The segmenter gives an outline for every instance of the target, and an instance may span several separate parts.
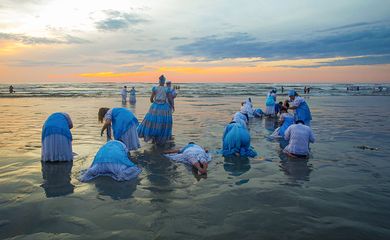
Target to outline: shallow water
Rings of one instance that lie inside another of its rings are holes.
[[[311,239],[322,237],[329,239],[384,239],[390,236],[389,222],[390,218],[390,178],[389,147],[390,141],[389,96],[345,96],[341,97],[311,97],[307,99],[313,114],[312,126],[318,142],[311,146],[312,155],[309,161],[294,161],[281,154],[280,143],[266,137],[274,130],[274,121],[266,119],[253,119],[250,124],[252,144],[260,156],[254,159],[224,158],[214,153],[207,178],[198,179],[183,165],[171,162],[160,155],[164,148],[142,142],[142,148],[132,153],[143,171],[136,181],[119,183],[103,177],[89,183],[82,183],[77,180],[80,171],[88,167],[100,146],[105,143],[105,138],[100,136],[100,125],[97,121],[97,109],[102,106],[113,107],[121,105],[119,98],[0,98],[0,123],[0,238],[33,239],[63,238],[68,239],[205,239]],[[176,101],[176,111],[174,115],[174,130],[175,140],[165,147],[180,147],[189,141],[194,141],[214,151],[219,150],[224,126],[243,100],[238,97],[189,98],[179,97]],[[41,164],[40,159],[40,137],[42,124],[49,114],[56,111],[68,112],[74,121],[73,138],[73,149],[77,154],[73,164]],[[141,121],[149,106],[148,99],[140,96],[136,106],[127,105]],[[263,106],[264,98],[252,97],[255,107]],[[374,150],[356,148],[363,145],[380,149]]]

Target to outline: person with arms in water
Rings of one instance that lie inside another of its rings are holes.
[[[282,151],[291,157],[300,158],[308,158],[309,154],[309,143],[315,143],[315,137],[310,127],[305,125],[302,120],[298,120],[296,123],[288,127],[284,134],[284,139],[290,142]]]

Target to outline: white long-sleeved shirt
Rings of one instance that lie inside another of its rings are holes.
[[[289,140],[289,144],[285,147],[284,151],[286,151],[290,153],[302,155],[306,155],[309,154],[309,142],[314,143],[315,141],[315,137],[310,127],[307,126],[300,123],[301,124],[294,124],[288,127],[286,131],[284,136],[285,140]]]

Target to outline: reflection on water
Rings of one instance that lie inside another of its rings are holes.
[[[104,196],[108,196],[112,198],[111,199],[115,200],[119,200],[131,198],[137,187],[137,185],[139,181],[136,179],[129,181],[124,181],[120,182],[116,181],[110,177],[102,176],[93,180],[93,181],[95,185],[96,189],[100,195]]]
[[[162,156],[164,148],[158,147],[160,146],[153,145],[150,150],[145,150],[142,156],[138,156],[139,164],[146,174],[147,179],[149,180],[150,184],[149,190],[153,192],[159,192],[172,191],[170,186],[172,182],[174,182],[177,176],[176,166],[168,159]]]
[[[236,157],[233,156],[229,157],[224,157],[224,164],[223,166],[225,171],[230,173],[230,175],[237,176],[239,176],[246,172],[250,170],[250,168],[251,168],[249,159],[245,157]]]
[[[70,184],[71,178],[71,173],[73,162],[52,162],[48,163],[46,162],[42,162],[42,170],[43,184],[40,186],[44,188],[45,193],[47,198],[53,197],[64,196],[73,193],[74,189],[74,185]]]
[[[312,127],[318,141],[311,146],[311,157],[309,161],[288,159],[281,151],[287,142],[270,141],[266,138],[274,128],[274,119],[252,119],[250,123],[251,144],[262,157],[253,159],[213,157],[207,178],[198,182],[184,166],[170,161],[161,156],[162,151],[170,146],[158,147],[141,141],[142,148],[132,152],[133,159],[138,160],[142,173],[138,176],[139,182],[116,182],[109,178],[101,177],[90,183],[82,183],[77,180],[75,172],[88,167],[86,159],[92,159],[106,139],[98,136],[102,125],[96,120],[99,107],[121,107],[121,98],[117,96],[110,98],[56,98],[0,99],[0,121],[3,127],[0,134],[0,239],[66,238],[97,239],[114,237],[106,234],[114,234],[116,239],[136,238],[141,239],[302,239],[312,239],[325,234],[331,239],[342,239],[349,235],[351,239],[388,239],[389,200],[390,164],[388,160],[390,139],[390,125],[388,97],[311,97],[309,103],[313,116]],[[243,99],[232,97],[216,98],[201,97],[183,98],[177,98],[173,129],[178,146],[193,140],[213,150],[221,149],[221,140],[224,127]],[[70,113],[75,126],[72,130],[74,151],[78,153],[73,163],[39,163],[42,125],[48,115],[59,110]],[[149,97],[141,97],[137,103],[135,115],[141,121],[150,107]],[[362,145],[377,147],[378,151],[365,150],[354,147]],[[264,97],[253,97],[254,103],[265,103]],[[42,236],[41,233],[49,233],[50,237]],[[70,197],[51,197],[65,195]]]
[[[276,118],[268,117],[267,116],[264,120],[264,128],[272,132],[275,130],[275,126],[277,121]]]
[[[308,181],[310,180],[309,176],[313,169],[312,164],[308,162],[310,161],[307,159],[303,159],[293,158],[289,157],[281,150],[279,154],[280,160],[280,167],[281,171],[283,171],[285,175],[289,176],[290,180],[295,184],[300,182],[301,181]]]

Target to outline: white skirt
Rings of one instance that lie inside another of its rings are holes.
[[[265,115],[274,115],[275,113],[275,105],[271,105],[273,106],[266,106]]]
[[[73,159],[72,148],[72,144],[71,140],[64,136],[59,134],[53,134],[44,138],[44,140],[42,144],[41,155],[41,160],[44,161],[72,161]]]
[[[136,150],[141,147],[140,142],[138,137],[137,128],[136,124],[133,124],[118,140],[124,143],[129,151],[132,150]]]

